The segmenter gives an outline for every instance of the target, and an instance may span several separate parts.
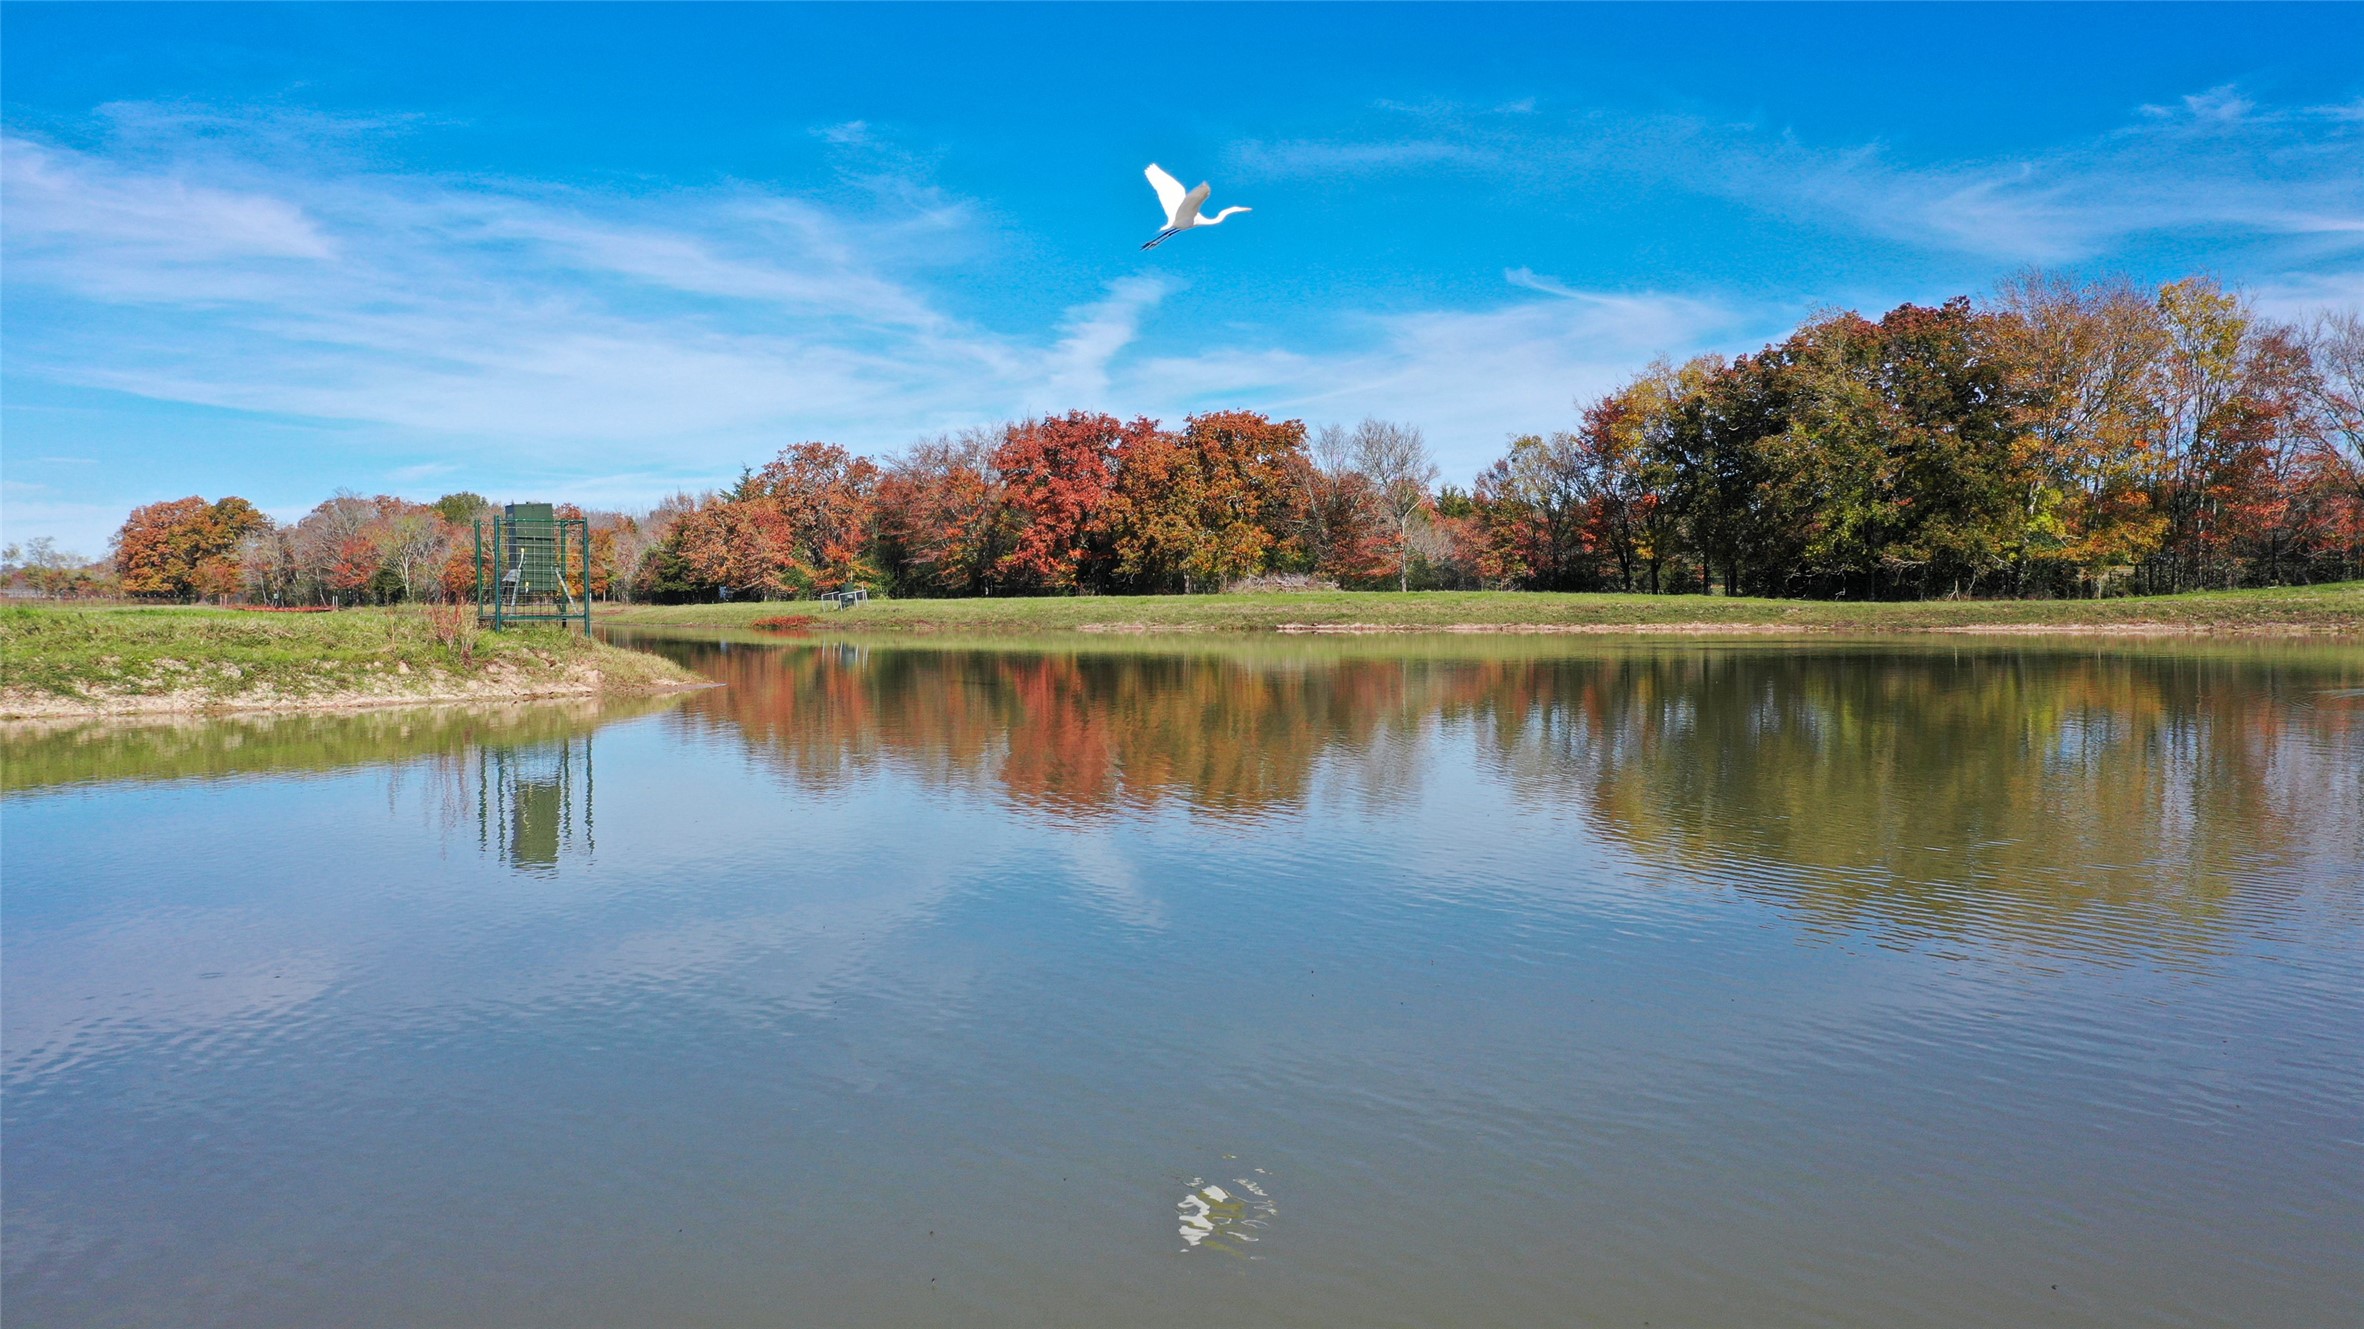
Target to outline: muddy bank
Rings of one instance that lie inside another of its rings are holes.
[[[1271,630],[1288,635],[1391,635],[1429,633],[1546,636],[1569,635],[1789,636],[1867,635],[1881,636],[1962,635],[2090,636],[2095,637],[2201,636],[2294,637],[2343,635],[2324,626],[2299,623],[2008,623],[1868,628],[1843,624],[1700,622],[1664,623],[1459,623],[1434,625],[1363,623],[1281,623]],[[1085,625],[1078,631],[1108,633],[1148,633],[1162,630],[1146,624]]]
[[[553,699],[659,695],[719,686],[693,677],[676,680],[612,682],[594,668],[573,676],[517,678],[430,679],[417,686],[371,686],[293,693],[267,688],[227,695],[196,688],[141,692],[98,690],[71,696],[25,689],[0,689],[0,721],[24,721],[275,713],[341,714],[404,707],[521,702]]]

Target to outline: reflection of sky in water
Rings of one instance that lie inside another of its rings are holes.
[[[1263,1241],[1278,1210],[1265,1184],[1253,1176],[1230,1177],[1228,1185],[1194,1177],[1177,1205],[1179,1216],[1178,1231],[1186,1249],[1257,1258],[1250,1249]]]
[[[1242,1296],[1279,1323],[1804,1322],[2331,1323],[2354,1305],[2359,1008],[2364,822],[2354,715],[2315,705],[2309,680],[2233,664],[2015,666],[1967,688],[1955,665],[1641,663],[1088,660],[737,650],[731,687],[661,713],[493,742],[437,737],[388,761],[16,794],[5,805],[6,1266],[11,1316],[29,1322],[781,1323],[1124,1323]],[[1286,1177],[1289,1212],[1242,1262],[1172,1260],[1180,1183],[1231,1186],[1234,1154]]]

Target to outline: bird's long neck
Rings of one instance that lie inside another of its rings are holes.
[[[1233,206],[1221,210],[1212,216],[1200,216],[1195,221],[1195,225],[1204,226],[1219,224],[1227,217],[1236,213],[1247,212],[1249,208],[1238,206]]]

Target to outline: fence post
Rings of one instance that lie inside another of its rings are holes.
[[[503,602],[501,578],[501,567],[504,557],[504,533],[508,535],[513,544],[514,532],[508,529],[507,519],[496,517],[494,521],[492,549],[493,566],[492,589],[493,627],[496,632],[503,631]]]

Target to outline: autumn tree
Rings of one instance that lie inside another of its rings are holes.
[[[1391,565],[1381,498],[1374,483],[1357,462],[1354,434],[1342,425],[1327,424],[1308,438],[1308,464],[1296,471],[1303,491],[1297,505],[1301,518],[1299,542],[1308,570],[1348,586],[1383,579]]]
[[[323,584],[336,595],[339,602],[357,602],[367,595],[385,565],[377,545],[364,533],[356,533],[340,541],[331,555],[322,577]]]
[[[2309,357],[2314,373],[2312,384],[2320,436],[2327,450],[2313,484],[2325,494],[2324,505],[2337,509],[2330,536],[2338,545],[2340,576],[2355,577],[2364,554],[2364,311],[2351,308],[2320,315],[2309,330]]]
[[[1303,486],[1301,468],[1307,465],[1304,425],[1297,421],[1274,422],[1251,411],[1225,411],[1189,417],[1182,432],[1130,430],[1117,446],[1117,483],[1109,505],[1118,573],[1141,587],[1219,588],[1230,580],[1260,571],[1291,551]]]
[[[443,495],[429,505],[444,522],[454,527],[466,527],[479,518],[491,515],[495,507],[490,500],[472,491],[460,491]]]
[[[1678,367],[1659,360],[1623,387],[1586,407],[1572,440],[1577,492],[1587,507],[1586,539],[1597,557],[1615,565],[1620,589],[1632,591],[1644,580],[1649,591],[1660,591],[1665,567],[1677,541],[1673,496],[1675,473],[1667,446],[1677,407],[1723,368],[1720,359],[1702,356]]]
[[[227,594],[239,581],[232,569],[240,543],[249,534],[268,527],[270,520],[242,498],[228,497],[212,504],[194,496],[135,508],[113,538],[113,559],[124,594],[145,597],[186,599],[198,594]]]
[[[418,600],[427,590],[440,588],[440,572],[457,544],[452,527],[435,506],[404,504],[391,511],[382,512],[375,542],[379,549],[381,565],[392,571],[400,583],[403,600]]]
[[[747,473],[730,491],[676,521],[670,543],[685,570],[703,584],[761,598],[800,597],[823,588],[876,578],[876,570],[867,559],[879,472],[876,465],[835,445],[809,442],[789,446],[761,470]]]
[[[2002,563],[2012,539],[2015,472],[2024,461],[2007,376],[1987,352],[1995,319],[1960,299],[1937,307],[1901,306],[1876,323],[1847,312],[1812,319],[1786,339],[1715,373],[1673,410],[1664,445],[1685,535],[1707,565],[1722,570],[1726,592],[1916,594],[1973,590]]]
[[[885,471],[879,480],[877,507],[878,541],[882,566],[900,593],[967,595],[991,592],[999,582],[1014,523],[1004,504],[1003,488],[993,457],[1007,431],[972,430],[918,443]]]
[[[655,602],[675,602],[696,598],[703,588],[683,558],[676,535],[678,524],[707,501],[682,490],[664,498],[636,523],[636,530],[619,536],[618,564],[628,570],[630,594]]]
[[[2054,565],[2066,570],[2078,586],[2099,595],[2113,576],[2129,573],[2158,547],[2166,526],[2145,483],[2145,454],[2162,428],[2158,395],[2167,338],[2154,299],[2123,277],[2082,280],[2073,275],[2029,270],[2004,281],[1998,292],[2002,320],[1994,353],[2015,380],[2022,428],[2035,446],[2019,500],[2022,526],[2014,591],[2026,591],[2030,574],[2043,578]]]
[[[1074,412],[1009,425],[989,461],[999,485],[1009,544],[995,565],[997,574],[1015,588],[1056,591],[1074,589],[1105,573],[1111,560],[1108,521],[1119,453],[1157,433],[1157,424],[1144,418],[1125,424],[1108,415]]]
[[[643,517],[629,512],[600,510],[585,512],[589,562],[587,578],[590,596],[598,599],[617,600],[631,598],[638,563],[646,548],[642,533]]]
[[[1563,433],[1550,436],[1529,434],[1512,439],[1507,454],[1490,465],[1476,480],[1474,499],[1481,509],[1488,548],[1486,559],[1490,575],[1533,590],[1585,589],[1590,583],[1582,463],[1573,436]]]
[[[630,600],[640,596],[641,570],[651,550],[663,540],[663,530],[659,523],[660,510],[620,514],[609,532],[612,579],[609,594],[615,599]]]
[[[1399,591],[1408,591],[1412,553],[1411,526],[1427,507],[1439,472],[1421,431],[1415,426],[1366,418],[1355,427],[1350,440],[1357,470],[1368,479],[1380,510],[1390,520],[1398,557]]]
[[[376,546],[367,540],[366,533],[381,515],[378,501],[343,488],[308,512],[292,529],[288,543],[295,597],[319,603],[348,602],[371,584],[382,564],[374,562]]]
[[[301,579],[295,548],[295,535],[292,527],[275,526],[250,534],[241,544],[238,554],[242,594],[252,603],[278,605],[287,603],[300,595]]]
[[[2314,387],[2327,438],[2341,447],[2360,474],[2364,474],[2364,312],[2353,308],[2320,315],[2311,330],[2309,357],[2315,372]]]
[[[1442,579],[1454,589],[1504,585],[1508,580],[1497,556],[1483,513],[1471,492],[1447,484],[1439,489],[1424,520],[1422,528],[1429,548],[1426,554],[1437,566]]]
[[[1921,594],[1974,592],[1983,580],[2004,568],[2015,550],[2023,523],[2019,503],[2033,458],[2014,377],[1991,349],[2001,341],[2000,316],[1975,310],[1968,299],[1958,297],[1938,306],[1901,305],[1877,324],[1876,370],[1873,376],[1881,448],[1893,487],[1872,500],[1885,506],[1877,521],[1887,545],[1874,556]]]
[[[109,589],[103,570],[82,555],[59,549],[52,537],[37,537],[20,544],[10,544],[0,552],[0,577],[12,583],[20,583],[42,597],[65,599],[100,593]]]
[[[2158,292],[2157,305],[2166,338],[2160,404],[2164,421],[2151,451],[2150,480],[2167,516],[2167,589],[2208,584],[2224,540],[2220,487],[2213,483],[2215,473],[2233,462],[2239,445],[2226,433],[2239,411],[2253,316],[2240,296],[2208,278],[2196,277],[2166,284]]]

